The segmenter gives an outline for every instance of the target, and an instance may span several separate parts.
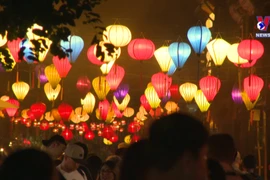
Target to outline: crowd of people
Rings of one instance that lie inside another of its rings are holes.
[[[181,180],[259,180],[263,179],[256,174],[256,158],[252,155],[245,156],[242,161],[233,139],[229,134],[217,134],[209,135],[207,130],[200,121],[190,115],[179,113],[175,113],[161,118],[153,122],[150,128],[148,137],[132,144],[128,148],[125,144],[120,144],[115,154],[108,157],[103,162],[96,154],[90,154],[86,145],[81,142],[67,143],[61,135],[55,135],[47,140],[43,140],[41,149],[35,149],[31,148],[18,150],[7,157],[0,166],[0,179],[7,180]]]

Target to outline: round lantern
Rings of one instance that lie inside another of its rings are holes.
[[[107,29],[103,32],[103,40],[109,42],[115,46],[118,47],[122,47],[127,45],[131,40],[131,34],[130,30],[126,26],[120,25],[111,25],[105,28]]]
[[[233,101],[237,104],[242,104],[243,102],[241,92],[237,86],[234,86],[232,90],[231,94]]]
[[[159,98],[159,97],[153,86],[149,86],[151,87],[147,87],[145,91],[145,95],[152,109],[154,109],[158,108],[161,101]]]
[[[67,142],[68,141],[69,141],[73,139],[73,134],[71,130],[67,128],[65,128],[64,132],[63,130],[61,134]]]
[[[129,85],[127,84],[120,84],[114,93],[113,93],[115,97],[118,101],[119,102],[121,103],[122,101],[128,93],[129,91]]]
[[[255,101],[260,93],[264,85],[264,83],[263,79],[255,75],[250,75],[250,76],[245,78],[244,81],[244,87],[243,85],[244,90],[247,94],[250,100],[251,101]]]
[[[21,62],[21,60],[19,60],[19,59],[20,43],[22,39],[18,38],[11,41],[9,41],[8,40],[7,45],[14,59],[17,63]]]
[[[239,44],[238,49],[238,53],[241,58],[246,59],[250,62],[255,61],[253,60],[257,60],[262,56],[264,52],[264,48],[263,44],[259,41],[254,39],[245,39],[247,40],[242,40]]]
[[[88,92],[84,99],[81,99],[81,104],[83,105],[83,109],[88,113],[92,113],[93,110],[95,105],[96,100],[95,99],[94,95],[90,92]]]
[[[70,116],[73,111],[73,107],[70,105],[65,103],[61,103],[58,107],[58,110],[59,114],[61,117],[63,121],[68,121]]]
[[[85,97],[88,92],[90,91],[91,87],[91,83],[88,77],[86,76],[83,76],[79,77],[77,81],[76,86],[80,93],[81,93],[82,97]]]
[[[114,132],[111,126],[105,126],[102,132],[102,136],[107,139],[110,139],[114,134]]]
[[[78,36],[73,35],[69,35],[71,36],[68,36],[68,41],[65,41],[61,40],[60,43],[61,46],[64,51],[68,54],[68,58],[71,63],[75,63],[84,46],[84,42],[82,38]]]
[[[179,92],[179,88],[177,84],[172,84],[169,89],[172,99],[176,101],[179,101],[181,97]]]
[[[179,107],[178,106],[175,102],[171,101],[168,101],[165,105],[165,107],[163,107],[167,110],[167,114],[169,114],[179,111]]]
[[[105,99],[105,100],[99,102],[98,108],[99,110],[100,115],[102,119],[102,120],[106,120],[110,107],[110,103],[108,102],[109,101]]]
[[[207,49],[209,53],[210,54],[212,59],[216,66],[221,66],[223,63],[225,59],[229,48],[230,48],[230,44],[226,41],[221,38],[216,38],[207,44]]]
[[[123,79],[125,74],[125,72],[124,68],[118,65],[113,65],[113,66],[110,71],[106,77],[106,79],[109,85],[111,90],[116,90]]]
[[[19,108],[7,108],[5,109],[9,117],[14,117],[18,109]],[[18,101],[14,99],[9,98],[7,101],[7,102],[16,106],[19,107],[20,105],[19,101]]]
[[[93,140],[95,136],[94,132],[90,130],[86,132],[84,136],[85,139],[89,140]]]
[[[30,88],[28,84],[22,81],[17,82],[13,83],[12,88],[13,91],[17,99],[21,101],[24,100],[24,99],[28,93]]]
[[[241,58],[238,53],[238,49],[239,43],[236,43],[232,44],[228,50],[227,55],[228,60],[235,64],[239,65],[243,64],[248,63],[248,60]]]
[[[113,99],[117,107],[120,111],[124,111],[128,104],[130,100],[130,97],[128,93],[120,104],[114,95]]]
[[[59,84],[57,85],[55,89],[53,89],[50,83],[46,83],[44,86],[44,90],[47,97],[49,101],[53,101],[57,99],[58,96],[61,89],[61,85]]]
[[[172,59],[175,66],[180,69],[183,68],[184,65],[191,53],[191,49],[189,45],[187,43],[183,42],[173,42],[169,47],[169,53]]]
[[[36,104],[31,105],[30,109],[33,114],[35,118],[35,119],[40,120],[40,119],[46,111],[46,105],[44,103],[40,102],[38,103],[34,103]]]
[[[128,132],[133,133],[135,133],[139,131],[141,127],[140,127],[139,123],[135,122],[131,122],[128,126]]]
[[[197,54],[200,55],[205,48],[211,37],[211,31],[207,28],[204,26],[192,26],[188,31],[187,36],[192,47]]]
[[[70,70],[72,66],[69,61],[67,57],[61,59],[60,60],[58,56],[54,56],[53,59],[53,63],[60,77],[61,78],[65,78]]]
[[[139,141],[140,140],[140,136],[139,136],[135,134],[134,134],[131,139],[131,143],[135,143]]]
[[[167,46],[163,46],[161,47],[156,50],[155,49],[154,55],[163,73],[164,71],[164,73],[168,72],[170,68],[172,63],[173,63],[173,61],[169,53],[169,47]]]
[[[131,41],[128,46],[128,53],[131,57],[132,58],[136,60],[149,60],[153,55],[155,50],[155,46],[153,42],[151,40],[147,39],[135,39]]]
[[[61,80],[61,76],[60,78],[58,71],[57,70],[53,64],[50,65],[45,68],[45,74],[47,78],[53,89],[56,89],[57,86]]]
[[[93,79],[92,84],[93,87],[95,92],[97,95],[99,99],[99,100],[103,100],[107,97],[106,96],[110,90],[109,84],[108,83],[105,77],[104,76],[100,76]]]
[[[166,94],[172,83],[172,78],[168,77],[166,74],[159,72],[161,73],[157,73],[153,75],[152,74],[151,82],[153,86],[159,97],[159,98],[163,98]]]
[[[123,113],[124,116],[126,117],[130,117],[134,115],[134,109],[130,107],[129,107],[125,108],[125,109]]]
[[[196,92],[197,92],[197,86],[195,84],[187,82],[187,83],[182,84],[179,88],[180,93],[183,98],[186,102],[190,102],[192,101],[194,97]]]
[[[203,92],[201,91],[203,90],[198,90],[195,95],[194,97],[195,101],[199,108],[201,112],[205,112],[208,111],[208,110],[210,106],[210,104],[207,100]]]
[[[208,76],[201,78],[201,80],[199,82],[200,89],[201,89],[205,96],[208,101],[209,102],[213,101],[213,100],[218,92],[220,88],[221,84],[220,80],[217,78],[213,76],[209,75]]]
[[[44,120],[43,119],[40,123],[40,130],[45,131],[49,129],[50,128],[49,123],[48,121]]]
[[[116,143],[118,140],[119,139],[117,134],[114,134],[110,139],[110,140],[112,143]]]
[[[146,111],[150,111],[151,109],[151,107],[144,93],[140,98],[141,105],[143,106]]]
[[[103,62],[99,59],[96,57],[96,49],[97,45],[93,45],[91,46],[90,46],[87,52],[87,54],[88,60],[92,63],[96,65],[101,65],[105,63]]]

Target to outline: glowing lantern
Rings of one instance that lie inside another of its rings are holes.
[[[110,139],[114,134],[114,132],[111,126],[105,126],[102,132],[102,136],[107,139]]]
[[[118,118],[122,118],[123,115],[118,108],[114,101],[113,101],[111,105],[112,108],[116,117]]]
[[[235,66],[242,68],[248,68],[252,67],[256,64],[258,60],[253,60],[253,61],[242,64],[241,65],[235,64]]]
[[[46,111],[46,105],[44,103],[40,102],[38,103],[34,103],[36,104],[31,105],[30,109],[33,114],[35,118],[35,119],[40,120],[40,119]]]
[[[198,55],[202,53],[202,52],[205,48],[211,37],[211,31],[207,28],[204,26],[192,26],[188,31],[187,36],[191,45],[194,50]]]
[[[210,104],[207,100],[203,92],[201,91],[203,90],[198,90],[195,95],[194,97],[195,101],[199,108],[201,112],[205,112],[208,111],[208,110],[210,106]]]
[[[206,21],[205,26],[208,28],[212,28],[213,26],[213,21],[212,20],[208,18]]]
[[[71,130],[67,128],[65,128],[64,132],[63,130],[61,134],[67,142],[68,141],[69,141],[73,139],[73,134]]]
[[[124,111],[128,104],[130,100],[130,97],[128,93],[120,104],[117,99],[116,99],[114,95],[113,99],[117,107],[120,111]]]
[[[106,79],[109,85],[111,90],[116,90],[123,79],[125,74],[125,72],[124,68],[118,65],[113,65],[113,66],[110,71],[106,77]]]
[[[85,110],[81,107],[77,107],[74,112],[73,115],[75,115],[71,117],[74,117],[70,119],[73,120],[75,119],[79,121],[77,122],[85,122],[89,120],[89,116]]]
[[[179,92],[179,88],[177,84],[172,84],[169,89],[172,99],[176,101],[179,101],[181,97]]]
[[[107,97],[106,96],[110,90],[110,88],[108,82],[107,82],[105,77],[103,76],[98,76],[100,77],[95,77],[97,78],[93,79],[92,84],[93,87],[95,92],[97,95],[99,99],[99,100],[103,100]]]
[[[178,43],[179,42],[173,42],[169,47],[169,53],[172,59],[175,66],[180,69],[183,68],[184,65],[191,53],[191,49],[189,45],[186,43],[182,42]]]
[[[110,107],[110,102],[109,104],[108,100],[105,99],[105,100],[99,102],[99,106],[98,107],[100,115],[102,119],[102,120],[106,120]]]
[[[72,110],[73,112],[73,107],[70,105],[65,103],[61,103],[58,107],[58,111],[60,116],[62,117],[60,118],[64,121],[68,121],[70,116],[71,116]]]
[[[264,47],[262,43],[260,41],[252,39],[245,39],[247,40],[242,40],[239,44],[238,49],[238,53],[241,58],[246,59],[250,62],[255,61],[253,60],[258,60],[263,55],[264,51]]]
[[[75,63],[84,46],[84,42],[82,38],[78,36],[73,35],[69,35],[71,36],[68,36],[68,41],[64,41],[62,40],[60,41],[60,45],[61,45],[63,50],[68,54],[68,58],[71,63]]]
[[[45,120],[42,120],[40,123],[40,130],[44,131],[48,130],[50,126],[49,127],[49,122]]]
[[[244,90],[247,94],[250,100],[251,101],[255,101],[260,93],[264,85],[264,83],[263,79],[255,75],[250,75],[250,76],[245,78],[244,81],[244,87],[243,85]]]
[[[167,75],[172,76],[175,72],[177,68],[174,63],[171,63],[171,65],[167,73]]]
[[[85,139],[89,140],[93,140],[95,136],[95,134],[93,133],[94,132],[90,130],[86,132],[84,136]]]
[[[229,48],[230,48],[230,44],[226,41],[221,38],[216,38],[207,44],[207,48],[209,53],[210,53],[211,57],[214,62],[216,66],[221,66],[223,63],[225,59]]]
[[[103,75],[107,75],[109,73],[115,62],[115,60],[112,60],[114,61],[110,61],[108,64],[104,64],[100,66],[100,69]]]
[[[61,78],[65,78],[70,70],[72,66],[69,61],[67,57],[61,59],[60,60],[58,56],[54,56],[53,59],[53,63],[60,77]]]
[[[164,108],[167,110],[167,114],[169,114],[179,111],[179,107],[178,106],[175,102],[171,101],[168,101],[165,106]]]
[[[13,67],[14,68],[16,64],[16,62],[13,57],[9,49],[7,48],[1,48],[0,51],[0,57],[1,61],[0,65],[2,70],[4,69],[4,70],[9,72],[12,71]]]
[[[163,46],[161,47],[154,52],[154,55],[162,71],[163,72],[165,73],[169,71],[170,68],[172,63],[173,63],[173,61],[169,53],[168,46]]]
[[[239,65],[243,64],[248,63],[248,60],[241,58],[238,53],[238,49],[239,43],[235,43],[231,45],[227,53],[227,56],[228,60],[235,64]]]
[[[87,56],[89,61],[94,64],[97,65],[101,65],[105,63],[103,62],[99,59],[96,57],[96,49],[97,45],[93,45],[91,46],[90,46],[87,52]]]
[[[133,133],[135,133],[139,131],[141,127],[140,128],[140,124],[135,122],[131,122],[128,126],[128,132]]]
[[[103,143],[106,145],[112,145],[113,143],[109,140],[105,138],[103,138]]]
[[[157,109],[155,108],[159,107],[159,105],[161,101],[159,98],[159,97],[153,86],[149,86],[151,87],[147,87],[144,94],[145,94],[146,97],[152,109]]]
[[[139,136],[135,134],[134,134],[131,139],[131,143],[135,143],[139,141],[140,140],[140,136]]]
[[[17,39],[10,41],[8,41],[7,45],[14,59],[17,63],[21,62],[21,60],[19,60],[19,56],[18,54],[20,50],[20,43],[22,39],[18,38]]]
[[[61,89],[61,85],[59,83],[55,89],[53,89],[50,83],[46,83],[44,86],[44,90],[47,97],[49,101],[53,101],[57,99],[58,96]]]
[[[241,92],[242,98],[245,105],[247,109],[248,110],[249,110],[253,109],[257,102],[260,96],[260,93],[258,96],[256,100],[254,101],[256,102],[251,102],[246,92]]]
[[[18,108],[7,108],[5,109],[9,117],[11,117],[15,116],[16,112],[17,112]],[[19,101],[18,101],[14,99],[9,98],[7,101],[7,102],[16,106],[19,107],[20,105]]]
[[[7,36],[8,32],[6,31],[4,36],[3,37],[0,33],[0,47],[4,46],[6,44],[7,40]]]
[[[110,42],[112,44],[117,47],[122,47],[127,45],[131,40],[131,33],[129,29],[125,26],[121,25],[111,25],[105,28],[107,29],[103,32],[103,37],[104,41]]]
[[[243,102],[241,92],[235,85],[232,90],[231,94],[233,101],[237,104],[242,104]]]
[[[51,112],[46,112],[45,115],[44,119],[46,119],[48,121],[54,121],[55,120]]]
[[[91,87],[91,83],[87,76],[82,76],[80,77],[79,77],[77,81],[76,86],[80,93],[81,93],[82,97],[85,97],[88,92],[90,91]]]
[[[13,83],[12,88],[13,91],[18,100],[22,101],[26,96],[28,93],[30,88],[28,84],[22,81],[17,82]]]
[[[152,84],[159,97],[159,98],[163,98],[166,94],[166,93],[170,87],[172,83],[172,78],[168,77],[166,74],[159,72],[161,73],[157,73],[152,76],[151,81]]]
[[[53,89],[55,89],[61,80],[61,79],[57,70],[53,64],[50,65],[45,68],[45,74],[47,78]]]
[[[182,84],[179,88],[180,93],[183,98],[186,102],[191,102],[193,99],[197,91],[197,86],[195,84],[187,82],[187,83]]]
[[[119,46],[118,48],[114,46],[114,45],[107,42],[102,41],[98,43],[96,46],[95,51],[94,51],[97,58],[102,62],[109,63],[109,62],[117,60],[120,57],[121,53],[121,49]]]
[[[153,55],[155,50],[155,46],[153,42],[151,40],[147,39],[135,39],[131,41],[128,46],[128,53],[130,56],[131,57],[136,60],[149,60]]]
[[[36,76],[40,83],[44,84],[44,83],[48,82],[48,80],[45,74],[45,66],[42,64],[38,64],[37,66],[36,64],[35,70]]]
[[[81,104],[83,105],[83,109],[88,113],[92,113],[93,110],[95,105],[95,99],[94,95],[90,92],[88,92],[84,99],[81,99]]]
[[[213,101],[213,100],[218,92],[220,88],[221,84],[220,80],[217,78],[213,76],[209,75],[208,76],[201,78],[201,80],[199,82],[200,89],[201,89],[205,96],[208,101],[209,102]]]
[[[114,134],[110,139],[111,142],[114,143],[118,141],[118,135],[116,134]]]
[[[146,111],[150,111],[151,109],[151,107],[144,93],[140,98],[141,105],[143,106]]]
[[[121,84],[121,86],[120,84],[114,93],[115,98],[121,103],[122,101],[128,93],[129,89],[129,85],[127,84]]]
[[[126,117],[130,117],[134,115],[134,109],[130,107],[128,107],[124,110],[123,115]]]

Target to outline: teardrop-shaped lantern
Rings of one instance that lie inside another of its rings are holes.
[[[53,89],[55,89],[61,80],[61,79],[57,70],[53,64],[50,65],[45,68],[45,74],[47,78]]]
[[[177,68],[174,63],[171,63],[171,65],[167,73],[167,75],[172,76],[175,72]]]
[[[99,99],[99,100],[103,100],[107,97],[106,96],[110,90],[109,84],[108,83],[105,77],[104,76],[100,76],[93,79],[92,84],[93,87],[95,92],[97,95]]]
[[[90,91],[91,87],[91,83],[88,77],[86,76],[82,76],[78,78],[76,85],[77,88],[81,94],[82,97],[84,98],[89,91]]]
[[[90,92],[88,92],[84,99],[81,99],[81,104],[83,105],[83,109],[88,113],[92,113],[93,109],[94,109],[96,100],[95,99],[94,95]]]
[[[109,104],[108,100],[105,99],[105,100],[99,102],[99,106],[98,107],[100,114],[100,115],[102,119],[102,120],[106,120],[110,107],[110,102]]]
[[[239,43],[236,43],[232,44],[228,50],[227,55],[228,60],[235,64],[240,65],[246,63],[248,63],[248,60],[241,58],[238,53],[238,49]]]
[[[244,84],[243,86],[244,90],[247,94],[251,102],[255,101],[260,93],[264,85],[264,83],[263,79],[255,75],[250,75],[250,76],[245,78],[244,80]]]
[[[145,94],[146,97],[152,109],[157,109],[155,108],[159,107],[161,100],[160,100],[158,95],[154,87],[152,86],[148,87],[147,87],[144,94]]]
[[[257,98],[254,102],[251,102],[246,92],[241,92],[242,98],[243,101],[248,111],[249,110],[250,110],[254,108],[260,96],[260,93]]]
[[[240,42],[238,48],[238,53],[241,58],[246,59],[250,62],[257,60],[262,57],[262,56],[264,52],[264,48],[263,44],[259,41],[254,39],[245,39]]]
[[[7,45],[14,59],[17,63],[21,62],[21,60],[19,60],[19,59],[20,43],[22,39],[18,38],[11,41],[9,41],[8,40]]]
[[[175,66],[179,69],[183,68],[184,65],[191,53],[191,49],[190,47],[187,43],[183,42],[173,42],[169,47],[169,53],[172,59]]]
[[[19,101],[18,101],[14,99],[10,98],[6,101],[9,103],[14,105],[18,107],[18,108],[7,108],[5,109],[9,117],[14,117],[16,113],[17,112],[19,107],[20,105]]]
[[[153,75],[152,74],[151,82],[154,87],[154,88],[157,93],[159,97],[159,98],[163,98],[166,94],[166,93],[170,87],[172,83],[172,78],[168,77],[166,74],[159,72],[161,73],[157,73]]]
[[[200,89],[201,89],[205,96],[208,101],[208,102],[212,102],[218,92],[220,88],[221,84],[220,80],[216,77],[209,75],[208,76],[201,78],[199,82]]]
[[[106,77],[106,79],[109,85],[111,90],[116,90],[123,79],[125,74],[125,72],[124,68],[118,65],[113,65],[113,66],[110,71]]]
[[[129,85],[127,84],[120,84],[114,93],[115,98],[121,103],[122,101],[128,93],[129,91]]]
[[[154,44],[151,40],[147,39],[141,39],[137,38],[139,39],[134,39],[129,43],[128,48],[128,53],[130,56],[132,58],[136,60],[147,60],[151,59],[154,54],[155,49],[155,45]]]
[[[126,107],[127,107],[129,102],[130,102],[130,96],[128,93],[120,104],[114,95],[113,99],[117,107],[120,111],[124,111]]]
[[[61,117],[63,121],[68,121],[71,114],[73,110],[73,107],[70,105],[66,103],[62,103],[58,106],[58,110],[59,114]]]
[[[121,47],[125,46],[130,42],[132,37],[131,38],[131,33],[128,27],[121,25],[109,25],[111,26],[107,26],[105,31],[103,33],[103,40],[109,42],[115,46],[117,47]]]
[[[45,103],[40,102],[36,103],[32,105],[31,105],[30,109],[33,114],[35,118],[35,119],[40,120],[40,119],[46,111],[46,105],[44,104]]]
[[[233,101],[237,104],[242,104],[243,102],[241,92],[237,86],[234,86],[232,90],[231,94]]]
[[[143,94],[140,98],[141,105],[143,106],[146,111],[150,111],[151,109],[151,107],[147,99],[145,94]]]
[[[210,106],[210,104],[207,100],[203,92],[201,91],[203,90],[197,90],[197,91],[194,97],[195,101],[199,108],[201,112],[205,112],[208,111],[208,110]]]
[[[192,47],[196,54],[200,55],[205,48],[211,37],[211,31],[207,28],[204,26],[192,26],[188,31],[187,36],[190,43]]]
[[[12,88],[13,91],[17,99],[21,101],[24,100],[24,99],[28,93],[30,88],[28,84],[22,81],[17,82],[13,83]]]
[[[221,66],[223,63],[225,59],[229,48],[230,48],[230,44],[226,41],[221,38],[218,38],[214,39],[210,42],[207,45],[207,49],[210,54],[212,59],[216,66]]]
[[[109,73],[115,62],[115,60],[113,61],[108,62],[110,63],[106,63],[100,66],[100,69],[103,75],[107,75]]]
[[[57,56],[53,56],[53,63],[60,77],[61,78],[65,78],[70,70],[72,66],[69,61],[67,57],[59,59],[59,57]]]
[[[53,101],[57,99],[58,96],[61,89],[61,85],[59,83],[55,89],[53,89],[50,83],[46,83],[44,86],[44,91],[49,101]]]
[[[187,82],[187,83],[182,84],[179,88],[180,93],[183,98],[186,102],[191,102],[193,99],[197,91],[197,85],[192,83]]]
[[[97,65],[101,65],[105,63],[103,62],[99,59],[97,58],[96,53],[97,44],[93,44],[95,45],[90,46],[87,52],[87,56],[89,61],[94,64]]]
[[[169,53],[169,47],[167,46],[163,46],[159,48],[154,52],[154,55],[162,71],[163,72],[165,73],[169,71],[170,68],[172,63],[173,63],[173,61]]]

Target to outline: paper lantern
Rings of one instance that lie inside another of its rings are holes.
[[[114,61],[110,61],[109,63],[104,64],[100,66],[100,69],[103,75],[107,75],[109,73],[115,62],[115,60],[112,60]]]
[[[94,50],[96,56],[101,62],[108,63],[112,61],[115,61],[120,57],[121,53],[121,49],[120,47],[116,47],[112,44],[107,42],[101,41],[96,46],[95,52]]]
[[[30,109],[33,114],[35,118],[35,119],[40,120],[40,119],[46,111],[46,105],[44,104],[45,103],[40,102],[36,103],[32,105],[31,105]]]
[[[71,36],[68,36],[68,41],[65,41],[61,40],[60,43],[61,46],[64,51],[68,54],[68,58],[71,63],[75,63],[75,62],[80,54],[84,46],[84,42],[82,38],[78,36],[73,35],[69,35]]]
[[[49,123],[48,121],[44,120],[43,119],[40,123],[40,130],[45,131],[49,129],[50,128]]]
[[[106,77],[106,79],[109,85],[111,90],[116,90],[123,79],[125,74],[125,72],[124,68],[118,65],[113,65],[113,66]]]
[[[107,26],[105,31],[103,33],[103,40],[109,42],[115,46],[118,47],[122,47],[127,45],[131,40],[131,33],[129,29],[125,26],[121,25],[109,25],[111,26]]]
[[[94,131],[89,130],[85,133],[84,138],[87,140],[93,140],[95,136],[96,135],[92,132]]]
[[[213,101],[213,100],[218,92],[220,88],[221,84],[220,80],[217,78],[213,76],[209,75],[208,76],[201,78],[199,82],[200,89],[201,89],[205,96],[208,101],[209,102]]]
[[[159,72],[161,73],[157,73],[153,75],[152,74],[151,82],[153,86],[159,97],[159,98],[163,98],[166,94],[172,83],[172,78],[168,77],[166,74]]]
[[[57,99],[58,96],[61,89],[61,85],[59,83],[55,89],[53,89],[50,83],[46,83],[44,86],[44,90],[47,97],[49,101],[53,101]]]
[[[238,49],[239,43],[236,43],[232,44],[228,50],[227,55],[228,60],[235,64],[239,65],[243,64],[248,63],[248,60],[241,58],[238,53]]]
[[[251,102],[246,92],[241,92],[242,98],[243,101],[248,111],[249,110],[250,110],[254,108],[260,96],[260,93],[257,98],[254,102]]]
[[[124,116],[126,117],[130,117],[134,115],[134,109],[130,107],[126,107],[123,113]]]
[[[201,112],[205,112],[208,111],[208,110],[210,106],[210,104],[207,100],[202,90],[197,90],[197,91],[194,97],[195,101],[199,108]]]
[[[167,110],[167,114],[169,114],[179,111],[179,107],[178,106],[175,102],[171,101],[168,101],[165,105],[165,107],[163,107]]]
[[[96,44],[91,46],[90,46],[87,52],[87,56],[89,61],[94,64],[97,65],[101,65],[105,63],[103,62],[99,59],[96,57],[96,49],[97,45]]]
[[[234,65],[241,68],[248,68],[252,67],[256,64],[258,60],[253,60],[253,61],[242,64],[241,65],[235,64]]]
[[[91,83],[88,77],[86,76],[82,76],[80,77],[79,77],[77,81],[76,86],[80,93],[82,97],[85,97],[88,92],[90,91],[91,87]]]
[[[171,96],[169,89],[165,94],[165,96],[161,99],[161,103],[164,104],[165,104],[170,100]]]
[[[149,86],[151,87],[147,87],[144,94],[145,94],[146,97],[152,109],[154,109],[158,108],[161,101],[159,98],[159,97],[153,86]]]
[[[141,127],[140,128],[140,124],[136,122],[131,122],[128,126],[128,132],[133,133],[135,133],[139,131]]]
[[[151,59],[153,55],[155,50],[155,46],[153,42],[151,40],[147,39],[139,39],[139,38],[131,41],[128,46],[128,53],[130,56],[132,58],[136,60],[147,60]]]
[[[113,93],[115,97],[118,101],[119,102],[121,103],[122,101],[128,93],[129,91],[129,85],[127,84],[120,84],[114,93]]]
[[[140,136],[139,135],[133,134],[132,138],[131,139],[131,143],[135,143],[139,141],[140,140]]]
[[[180,69],[183,68],[184,65],[191,53],[191,49],[189,45],[187,43],[183,42],[173,42],[169,47],[169,53],[172,59],[175,66]]]
[[[54,65],[52,64],[50,65],[45,68],[45,74],[47,78],[53,89],[55,89],[61,80],[61,77],[60,77],[58,72]]]
[[[114,113],[117,118],[122,118],[123,116],[123,115],[118,108],[114,101],[111,103],[111,108],[113,109]]]
[[[197,91],[197,86],[195,84],[187,82],[187,83],[182,84],[179,88],[180,93],[183,98],[186,102],[191,102],[193,99]]]
[[[161,47],[156,50],[155,49],[154,55],[162,71],[163,72],[165,73],[169,71],[170,68],[172,63],[173,63],[173,61],[169,53],[168,46],[163,46]]]
[[[109,104],[108,100],[105,99],[105,100],[99,102],[99,106],[98,107],[100,114],[100,115],[102,119],[102,120],[106,120],[110,107],[110,102]]]
[[[192,26],[188,31],[187,36],[190,43],[192,47],[196,54],[200,55],[205,48],[211,37],[211,31],[207,28],[204,26]]]
[[[170,67],[167,73],[168,76],[172,76],[175,72],[177,68],[174,63],[171,63]]]
[[[64,121],[68,121],[71,114],[73,110],[73,107],[70,105],[66,103],[61,103],[58,107],[58,111],[60,116],[62,117],[60,118]]]
[[[118,142],[118,138],[119,139],[117,134],[114,134],[110,139],[111,142],[114,143]]]
[[[108,83],[105,77],[104,76],[100,76],[93,79],[92,84],[93,87],[95,92],[97,95],[99,99],[99,100],[103,100],[107,97],[106,96],[110,90],[109,84]]]
[[[231,94],[233,101],[237,104],[242,104],[243,102],[241,92],[237,86],[234,86],[232,90]]]
[[[221,66],[223,63],[227,55],[228,49],[230,48],[230,44],[226,41],[221,38],[216,38],[207,44],[207,49],[210,54],[212,59],[216,66]]]
[[[128,93],[120,104],[114,95],[113,99],[114,101],[114,102],[119,110],[122,111],[124,111],[130,101],[130,97]]]
[[[179,92],[179,88],[177,84],[172,84],[169,89],[172,99],[176,101],[179,101],[181,97]]]
[[[114,132],[111,126],[105,126],[102,132],[102,136],[107,139],[110,139],[114,134]]]
[[[20,50],[20,43],[22,39],[18,38],[11,41],[9,41],[8,40],[7,45],[14,59],[17,63],[21,62],[21,60],[19,60],[19,54],[18,54]]]
[[[3,70],[7,72],[11,72],[15,66],[16,64],[16,62],[13,57],[9,49],[7,48],[1,48],[0,51],[0,57],[1,61],[0,65],[0,69],[3,73]]]
[[[83,109],[88,113],[92,113],[93,110],[95,105],[96,100],[95,99],[94,95],[90,92],[88,92],[84,99],[81,99],[81,104],[83,105]]]
[[[12,88],[13,91],[17,99],[21,101],[24,100],[24,99],[28,93],[30,88],[28,84],[22,81],[17,82],[13,83]]]
[[[262,56],[264,52],[264,48],[263,44],[259,41],[254,39],[245,39],[247,40],[242,40],[239,44],[238,49],[238,53],[241,58],[246,59],[250,62],[257,60],[262,57]]]
[[[146,111],[150,111],[151,109],[151,107],[144,93],[140,98],[141,105],[143,106]]]
[[[18,109],[19,108],[5,108],[6,111],[9,117],[14,117]],[[14,99],[9,98],[7,101],[7,102],[16,106],[19,107],[20,105],[19,101],[18,101]]]
[[[73,139],[73,134],[71,130],[67,128],[66,127],[64,131],[62,131],[61,136],[63,136],[66,141],[69,141]]]
[[[70,70],[72,66],[69,61],[67,57],[59,59],[59,57],[57,56],[53,56],[53,63],[60,77],[61,78],[65,78]]]
[[[43,64],[37,64],[35,68],[35,73],[37,78],[41,84],[43,84],[47,82],[48,82],[48,80],[45,74],[45,67],[47,67]]]
[[[3,37],[0,33],[0,47],[4,46],[6,44],[7,40],[7,36],[8,32],[6,31],[5,30],[5,34]]]
[[[263,79],[255,75],[250,75],[250,76],[245,78],[244,80],[244,84],[243,86],[244,90],[247,94],[249,98],[252,102],[256,100],[262,89],[264,85],[264,83]]]

